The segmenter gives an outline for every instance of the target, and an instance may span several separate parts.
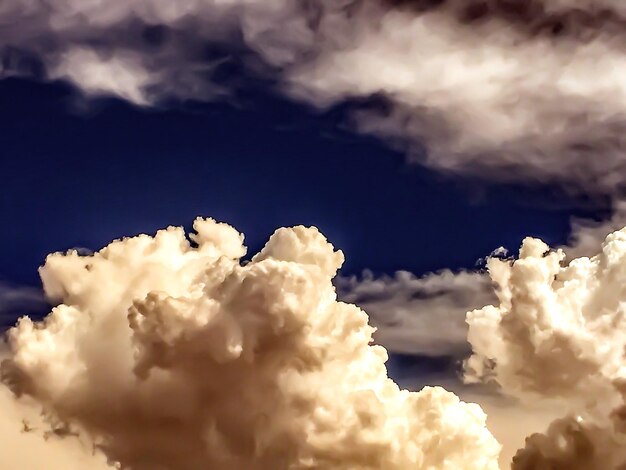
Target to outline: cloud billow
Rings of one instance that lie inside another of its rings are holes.
[[[325,1],[251,0],[139,0],[103,2],[75,0],[56,1],[6,0],[0,8],[1,73],[5,76],[31,74],[70,81],[89,95],[114,95],[140,105],[151,105],[172,97],[211,100],[225,92],[229,84],[213,80],[221,62],[206,52],[212,44],[238,44],[247,51],[242,58],[251,67],[253,56],[268,67],[284,94],[320,107],[376,95],[384,97],[388,105],[381,110],[362,110],[353,115],[357,129],[377,135],[407,150],[409,158],[440,171],[502,181],[559,183],[575,191],[593,194],[619,193],[626,174],[624,152],[626,122],[623,47],[626,12],[618,1],[516,0],[413,2],[370,0]]]
[[[202,467],[259,469],[439,469],[496,470],[500,446],[485,427],[485,416],[478,405],[461,402],[457,396],[438,387],[427,387],[419,392],[402,391],[386,374],[387,351],[381,346],[371,344],[373,330],[364,311],[353,305],[338,301],[331,281],[344,258],[315,228],[298,227],[278,229],[259,253],[242,266],[243,237],[231,227],[206,218],[194,222],[193,247],[181,228],[171,227],[152,236],[142,235],[115,241],[95,254],[83,257],[75,251],[50,255],[40,271],[47,295],[60,303],[42,322],[36,323],[24,316],[9,333],[10,357],[2,363],[2,381],[18,396],[32,397],[55,418],[94,439],[97,448],[123,468],[195,470]]]

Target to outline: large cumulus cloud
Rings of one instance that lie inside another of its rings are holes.
[[[365,469],[496,469],[500,446],[485,427],[485,416],[478,405],[462,403],[456,395],[435,386],[414,393],[402,390],[387,376],[385,348],[370,345],[373,330],[365,313],[356,306],[337,301],[331,280],[344,258],[315,228],[279,229],[258,254],[242,265],[243,237],[231,227],[206,218],[195,221],[194,248],[179,227],[160,231],[153,237],[143,235],[114,242],[91,257],[72,252],[50,255],[40,272],[47,295],[61,302],[41,324],[24,317],[9,333],[10,358],[2,364],[3,380],[16,395],[35,398],[54,418],[91,437],[111,461],[133,469],[195,469],[204,467],[262,469],[290,468]]]

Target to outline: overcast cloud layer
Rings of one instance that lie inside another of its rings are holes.
[[[208,45],[238,43],[247,53],[240,57],[250,66],[262,62],[286,94],[321,107],[353,98],[383,97],[387,105],[362,110],[354,116],[359,129],[385,137],[409,151],[410,157],[441,171],[468,173],[489,179],[527,181],[558,181],[585,192],[614,193],[626,174],[624,147],[626,124],[626,88],[622,79],[626,71],[624,50],[626,10],[622,1],[529,0],[439,1],[327,0],[114,0],[106,3],[94,0],[5,0],[0,7],[0,36],[1,72],[4,76],[32,74],[71,81],[89,95],[112,94],[138,104],[151,104],[170,96],[211,99],[225,90],[211,79],[221,62],[209,53]]]

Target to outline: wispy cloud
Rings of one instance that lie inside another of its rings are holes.
[[[560,182],[577,191],[613,193],[626,177],[626,98],[624,49],[626,10],[620,1],[535,0],[523,2],[496,0],[469,3],[465,0],[432,1],[346,0],[294,2],[289,0],[227,0],[216,2],[189,0],[113,0],[105,3],[80,0],[54,1],[4,0],[0,9],[0,75],[29,74],[70,81],[89,95],[111,94],[144,106],[170,97],[212,99],[216,88],[214,65],[220,61],[207,52],[207,45],[243,51],[240,58],[252,71],[260,62],[285,94],[323,108],[348,100],[380,96],[382,104],[355,114],[355,124],[361,131],[374,133],[407,150],[413,160],[445,172],[459,173],[497,180],[531,182]]]
[[[496,299],[490,279],[482,273],[465,271],[455,272],[445,270],[438,273],[433,273],[420,277],[405,271],[399,271],[393,276],[374,277],[370,272],[365,272],[362,277],[337,278],[336,282],[339,296],[344,301],[357,304],[367,312],[373,325],[378,329],[374,336],[377,341],[393,352],[409,354],[422,354],[434,356],[460,356],[469,352],[465,319],[466,312],[492,303]]]

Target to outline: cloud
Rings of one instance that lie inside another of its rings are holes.
[[[456,469],[505,468],[512,459],[513,470],[549,468],[577,470],[620,468],[626,462],[624,441],[624,315],[622,303],[626,249],[626,228],[608,235],[597,255],[566,261],[563,249],[552,251],[540,240],[525,238],[518,259],[489,258],[489,280],[477,273],[443,271],[421,279],[404,272],[388,278],[341,278],[336,289],[347,300],[374,306],[373,321],[385,322],[386,311],[401,311],[399,325],[416,329],[418,341],[408,346],[414,351],[457,354],[450,342],[428,339],[424,331],[451,331],[461,342],[455,315],[445,315],[446,309],[460,309],[466,301],[491,304],[467,314],[472,355],[466,363],[466,380],[489,386],[461,386],[452,376],[432,378],[459,395],[432,386],[413,393],[402,391],[387,377],[384,348],[369,345],[373,331],[366,314],[356,306],[337,301],[331,280],[344,259],[315,228],[279,229],[250,263],[238,263],[244,254],[243,239],[231,226],[200,218],[194,223],[193,248],[179,227],[117,241],[95,254],[50,254],[41,272],[47,296],[62,301],[41,324],[23,318],[11,332],[9,359],[2,364],[3,380],[19,401],[0,386],[0,399],[8,408],[0,422],[0,431],[17,446],[11,462],[35,462],[28,468],[38,468],[39,456],[27,455],[20,446],[33,445],[45,456],[59,452],[58,460],[104,465],[104,455],[88,456],[93,442],[110,460],[135,468],[193,468],[206,464],[264,469],[293,464],[330,468],[405,468],[409,466],[445,468],[444,460]],[[68,423],[79,435],[43,444],[41,435],[17,432],[25,415],[31,421],[40,406],[52,412],[48,421],[36,421],[43,431],[54,422]],[[400,299],[433,320],[403,321]],[[422,388],[424,377],[407,377],[400,377],[405,387]],[[477,407],[458,400],[480,403],[487,416]],[[486,287],[496,284],[496,299]]]
[[[510,469],[512,460],[520,448],[524,448],[526,440],[531,432],[546,430],[552,421],[561,417],[565,411],[558,404],[522,403],[492,391],[486,391],[465,387],[458,387],[454,390],[464,400],[479,404],[487,415],[487,427],[502,446],[502,450],[499,460],[501,470]],[[531,467],[526,470],[535,470],[542,467]],[[570,467],[560,467],[564,470],[570,470]],[[595,467],[589,467],[584,470],[591,470]]]
[[[0,439],[3,445],[3,451],[0,455],[0,468],[8,470],[18,470],[22,469],[35,470],[103,470],[113,468],[106,464],[106,460],[100,452],[94,452],[89,441],[85,436],[64,438],[46,432],[51,429],[49,424],[43,419],[40,412],[41,406],[29,399],[16,399],[7,387],[0,387]],[[0,359],[4,355],[0,353]]]
[[[467,312],[493,304],[497,299],[494,282],[484,270],[454,272],[449,270],[419,276],[405,271],[398,271],[392,276],[375,277],[371,272],[365,271],[362,276],[339,277],[334,280],[341,300],[356,304],[368,313],[372,325],[376,327],[375,340],[393,353],[439,356],[464,357],[471,351],[467,338],[468,327],[465,318]],[[599,252],[606,236],[626,225],[626,204],[621,199],[614,202],[613,213],[608,220],[601,221],[573,218],[571,224],[571,232],[567,244],[559,247],[566,256],[567,261],[584,256],[589,257]],[[506,259],[508,251],[501,246],[485,259]]]
[[[424,354],[434,356],[461,356],[469,352],[465,315],[467,311],[492,303],[496,298],[489,278],[480,273],[462,271],[457,273],[447,270],[437,273],[433,273],[418,277],[409,272],[399,271],[392,277],[384,276],[376,278],[369,272],[365,272],[361,279],[356,277],[338,278],[336,282],[340,298],[344,301],[358,305],[368,313],[371,322],[377,329],[374,337],[376,341],[386,347],[389,351],[407,354]]]
[[[137,104],[147,104],[146,90],[150,82],[150,75],[142,66],[140,59],[131,54],[117,54],[110,57],[102,57],[92,50],[84,48],[69,49],[63,56],[51,72],[54,77],[65,79],[80,86],[85,92],[94,95],[115,95]]]
[[[466,379],[471,383],[487,382],[498,386],[497,393],[462,387],[451,382],[445,386],[467,400],[478,403],[488,414],[488,428],[503,446],[499,464],[505,469],[514,456],[513,470],[536,469],[546,465],[563,470],[586,470],[596,468],[619,468],[626,463],[624,447],[624,390],[623,353],[625,346],[623,319],[624,257],[626,253],[626,229],[613,231],[623,224],[622,204],[617,204],[614,215],[606,222],[574,220],[570,245],[551,252],[540,240],[525,239],[519,260],[490,258],[488,262],[490,280],[478,273],[452,273],[430,274],[421,279],[407,273],[376,279],[369,274],[361,281],[354,277],[339,281],[339,293],[372,313],[372,323],[393,331],[386,338],[401,337],[400,348],[418,353],[433,351],[453,354],[469,339],[474,354],[466,364]],[[468,314],[469,335],[466,339],[456,327],[467,311],[478,304],[485,306]],[[455,289],[479,295],[458,296],[454,302]],[[402,381],[422,384],[425,380],[412,379],[403,374]],[[497,299],[494,303],[492,285],[496,286]],[[442,384],[442,377],[433,377]],[[446,348],[455,343],[457,348]]]
[[[262,469],[289,468],[351,469],[398,468],[496,470],[500,446],[485,427],[485,416],[477,405],[463,403],[453,394],[438,387],[427,387],[417,393],[402,390],[388,378],[384,363],[388,356],[383,347],[370,345],[373,330],[365,313],[356,306],[338,301],[331,281],[344,258],[315,228],[278,229],[259,253],[242,266],[243,236],[229,226],[207,219],[196,219],[191,237],[198,247],[192,247],[181,228],[171,227],[152,236],[143,235],[116,241],[89,257],[74,252],[50,255],[40,272],[48,297],[62,301],[41,324],[24,318],[9,332],[10,358],[2,364],[3,380],[15,394],[33,398],[62,421],[86,431],[111,460],[134,469],[196,469],[202,467]]]
[[[624,395],[625,391],[624,352],[626,345],[624,310],[624,288],[626,277],[626,227],[607,236],[599,253],[592,257],[581,257],[564,264],[565,254],[562,250],[551,251],[541,240],[526,238],[516,261],[492,259],[488,262],[490,276],[497,285],[498,303],[468,313],[468,338],[474,352],[467,362],[466,377],[468,381],[491,381],[497,383],[505,394],[529,403],[560,403],[567,416],[553,422],[546,432],[530,435],[525,447],[516,454],[512,469],[519,470],[542,468],[541,465],[565,469],[622,468],[626,463],[626,454],[622,445],[626,428],[624,424]]]
[[[610,101],[624,95],[622,83],[622,53],[616,46],[621,36],[611,24],[622,21],[623,9],[613,4],[607,19],[593,5],[541,2],[476,2],[468,5],[479,9],[473,13],[466,2],[452,1],[418,14],[410,8],[361,10],[349,40],[320,54],[312,64],[305,65],[291,76],[303,94],[314,102],[383,94],[389,105],[373,112],[363,112],[357,121],[361,129],[393,140],[409,150],[416,160],[443,171],[511,181],[560,181],[591,191],[613,191],[624,175],[623,140],[617,131],[624,123],[624,109]],[[594,79],[595,73],[601,70],[601,79]]]
[[[499,0],[430,2],[426,1],[355,0],[291,2],[286,0],[232,0],[218,1],[180,0],[116,0],[105,3],[80,0],[5,0],[0,8],[2,75],[34,74],[67,79],[89,94],[112,94],[142,105],[172,98],[214,99],[218,88],[229,84],[217,83],[214,73],[219,61],[207,51],[224,46],[253,70],[261,61],[286,95],[322,108],[354,99],[381,98],[382,105],[360,109],[354,116],[355,125],[364,132],[376,134],[407,150],[412,160],[442,171],[501,181],[558,182],[577,192],[614,194],[625,177],[624,138],[626,126],[624,53],[620,45],[625,35],[626,12],[620,2],[537,0],[523,2]]]
[[[39,288],[30,286],[16,285],[0,282],[0,331],[5,328],[13,325],[19,316],[27,314],[42,314],[49,310],[50,306],[45,297],[43,291]]]
[[[572,227],[567,248],[564,248],[568,259],[573,259],[584,256],[591,257],[600,251],[602,244],[607,236],[611,233],[620,229],[626,225],[626,202],[622,199],[614,200],[612,215],[606,220],[598,221],[586,219],[574,219],[572,222]]]

